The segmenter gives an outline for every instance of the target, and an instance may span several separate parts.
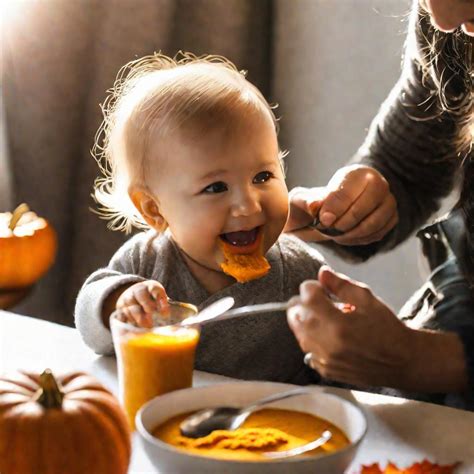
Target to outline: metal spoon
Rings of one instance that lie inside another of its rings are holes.
[[[215,430],[234,430],[241,426],[251,413],[256,411],[266,404],[276,401],[300,395],[311,394],[310,390],[302,388],[275,394],[261,399],[248,406],[242,408],[225,406],[210,408],[198,411],[185,419],[180,425],[180,431],[183,436],[193,438],[197,438],[206,436]]]
[[[226,313],[234,304],[235,300],[231,297],[224,297],[212,303],[197,314],[189,317],[180,322],[180,326],[185,326],[197,324],[201,324],[207,321],[214,319],[214,320],[224,313]]]
[[[202,324],[213,321],[217,321],[230,319],[257,314],[272,312],[284,312],[289,308],[290,304],[287,300],[286,302],[271,302],[262,304],[248,305],[224,311],[216,311],[214,315],[210,312],[205,314],[203,313],[208,309],[206,308],[200,313],[194,316],[187,318],[180,323],[181,325]],[[337,301],[330,295],[330,297],[336,307],[341,310],[346,309],[347,304]],[[224,298],[212,304],[208,308],[211,308],[227,298]]]
[[[181,325],[200,324],[211,321],[216,321],[226,319],[232,319],[237,317],[270,312],[285,311],[288,307],[288,302],[272,302],[268,303],[242,306],[231,310],[217,311],[213,314],[209,313],[203,314],[207,309],[213,307],[213,305],[221,302],[228,298],[224,298],[212,304],[197,315],[187,318],[181,322]]]
[[[318,231],[323,234],[329,236],[334,237],[343,235],[345,232],[340,230],[333,227],[323,227],[319,218],[319,212],[318,214],[314,219],[312,223],[308,224],[307,228],[308,227]]]
[[[296,447],[288,450],[281,451],[265,452],[261,454],[266,457],[272,459],[279,459],[299,455],[304,453],[315,449],[323,445],[331,439],[332,435],[331,431],[325,430],[320,437],[312,441],[301,446]]]

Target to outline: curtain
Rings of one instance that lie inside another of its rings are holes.
[[[407,12],[409,0],[62,0],[15,0],[15,11],[4,20],[2,48],[2,73],[8,162],[1,173],[8,173],[13,203],[27,202],[31,208],[51,221],[59,236],[59,251],[54,267],[38,283],[30,295],[15,311],[73,326],[73,309],[76,295],[86,276],[106,263],[127,236],[107,230],[106,223],[93,214],[92,184],[99,171],[90,153],[95,133],[101,121],[100,104],[120,67],[128,61],[158,51],[173,56],[178,50],[225,55],[248,73],[249,80],[257,85],[271,102],[281,101],[282,148],[290,148],[290,184],[323,184],[336,168],[348,160],[362,140],[371,118],[398,75],[404,28],[391,17],[374,13],[373,6]],[[360,57],[356,55],[354,61],[335,67],[338,57],[352,58],[352,49],[357,50],[357,37],[366,49],[388,48],[389,59],[381,57],[377,81],[365,69],[374,62],[367,56],[367,64],[358,64]],[[328,94],[339,94],[336,106],[355,108],[352,123],[334,112],[334,104],[327,100]],[[379,26],[373,31],[359,23],[367,18]],[[372,79],[375,89],[371,90],[361,84]],[[340,133],[350,140],[341,148]],[[349,41],[343,30],[350,27],[352,37]],[[377,33],[380,40],[378,45],[370,43]],[[385,37],[385,28],[390,23],[391,33]],[[328,132],[328,123],[336,127]],[[352,64],[357,71],[347,71]],[[322,140],[329,133],[330,141]]]

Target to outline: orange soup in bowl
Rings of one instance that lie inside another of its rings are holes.
[[[181,435],[179,427],[181,422],[192,413],[187,413],[176,416],[157,426],[152,432],[155,437],[166,443],[190,453],[220,459],[258,461],[268,461],[263,452],[282,451],[306,444],[316,439],[326,430],[331,430],[332,438],[322,446],[301,456],[308,456],[319,454],[329,454],[344,448],[350,444],[349,440],[343,431],[328,421],[308,413],[281,409],[263,409],[250,415],[240,428],[232,431],[222,430],[217,430],[204,437],[193,439]]]

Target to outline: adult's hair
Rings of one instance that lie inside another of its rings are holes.
[[[469,262],[466,266],[467,276],[474,292],[474,151],[473,147],[474,125],[474,38],[466,34],[459,28],[451,33],[441,32],[433,26],[423,1],[419,4],[418,20],[416,24],[416,32],[418,43],[427,45],[420,53],[419,61],[424,71],[424,85],[431,90],[431,96],[428,102],[418,109],[418,119],[427,120],[434,120],[442,114],[449,114],[456,124],[459,131],[456,136],[458,156],[461,161],[463,180],[462,188],[459,200],[456,206],[462,209],[465,221],[467,238],[467,251]]]

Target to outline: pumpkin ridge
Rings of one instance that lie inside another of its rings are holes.
[[[37,474],[51,474],[51,472],[57,472],[61,474],[85,474],[87,471],[83,469],[82,456],[75,456],[76,452],[82,448],[80,434],[83,430],[81,426],[82,420],[79,410],[73,406],[67,406],[65,402],[61,411],[50,410],[48,418],[43,420],[42,429],[40,437],[45,446],[51,446],[47,455],[47,463],[43,462],[42,470],[39,470]],[[73,461],[74,465],[70,462]]]
[[[114,429],[117,430],[119,435],[121,439],[128,440],[129,438],[129,427],[127,419],[124,413],[120,413],[123,415],[121,420],[117,420],[117,414],[114,410],[114,406],[110,399],[104,398],[100,400],[96,399],[78,400],[77,401],[85,404],[94,406],[98,410],[100,410],[103,415],[107,417]],[[131,445],[127,442],[125,442],[125,446],[127,453],[127,458],[129,459],[131,455]]]
[[[34,392],[34,390],[32,390],[28,387],[5,380],[0,380],[0,395],[7,393],[14,393],[23,394],[27,396],[31,396]]]
[[[95,432],[100,431],[102,433],[101,444],[101,448],[104,452],[104,458],[106,462],[105,469],[98,469],[97,472],[107,472],[107,464],[114,474],[126,474],[128,469],[129,457],[125,454],[123,450],[124,445],[129,443],[123,440],[114,428],[114,424],[107,417],[103,417],[101,411],[95,406],[79,401],[78,400],[77,404],[83,416],[88,419],[88,422],[95,427]],[[118,444],[122,449],[117,449]],[[106,438],[105,434],[109,436]]]
[[[3,427],[10,425],[10,429],[3,433],[2,436],[6,441],[4,451],[2,457],[5,461],[5,465],[0,464],[0,472],[7,474],[39,474],[34,468],[29,469],[29,462],[23,454],[26,450],[29,459],[38,457],[34,451],[36,446],[35,441],[38,424],[41,419],[38,409],[33,417],[31,411],[27,409],[36,408],[33,404],[27,403],[25,410],[25,405],[17,405],[8,411],[1,419]],[[22,455],[12,456],[16,453],[21,453]],[[24,442],[29,443],[25,448]],[[4,430],[0,429],[0,433]]]
[[[75,385],[69,384],[71,385],[67,385],[62,389],[63,393],[69,395],[82,392],[87,392],[91,394],[95,394],[102,393],[108,396],[114,395],[112,393],[104,389],[100,386],[85,385],[73,384]]]
[[[10,452],[11,447],[10,445],[14,442],[16,431],[15,427],[14,418],[8,417],[2,414],[2,416],[0,419],[0,472],[7,472],[9,466],[7,465],[8,459],[7,453]]]
[[[12,378],[2,377],[0,379],[0,388],[3,383],[10,385],[18,386],[30,391],[30,393],[34,393],[38,384],[37,380],[33,380],[26,376],[26,374],[21,373],[20,376],[13,376]]]
[[[75,372],[73,373],[65,374],[61,379],[62,387],[64,392],[78,391],[85,389],[91,389],[111,394],[111,392],[105,388],[102,384],[97,381],[90,376],[82,372]]]
[[[23,395],[14,393],[10,394],[6,393],[8,394],[0,395],[0,416],[7,416],[8,411],[19,405],[23,404],[28,403],[32,396]],[[10,395],[15,395],[12,397],[8,396]],[[13,397],[16,395],[18,398]]]

